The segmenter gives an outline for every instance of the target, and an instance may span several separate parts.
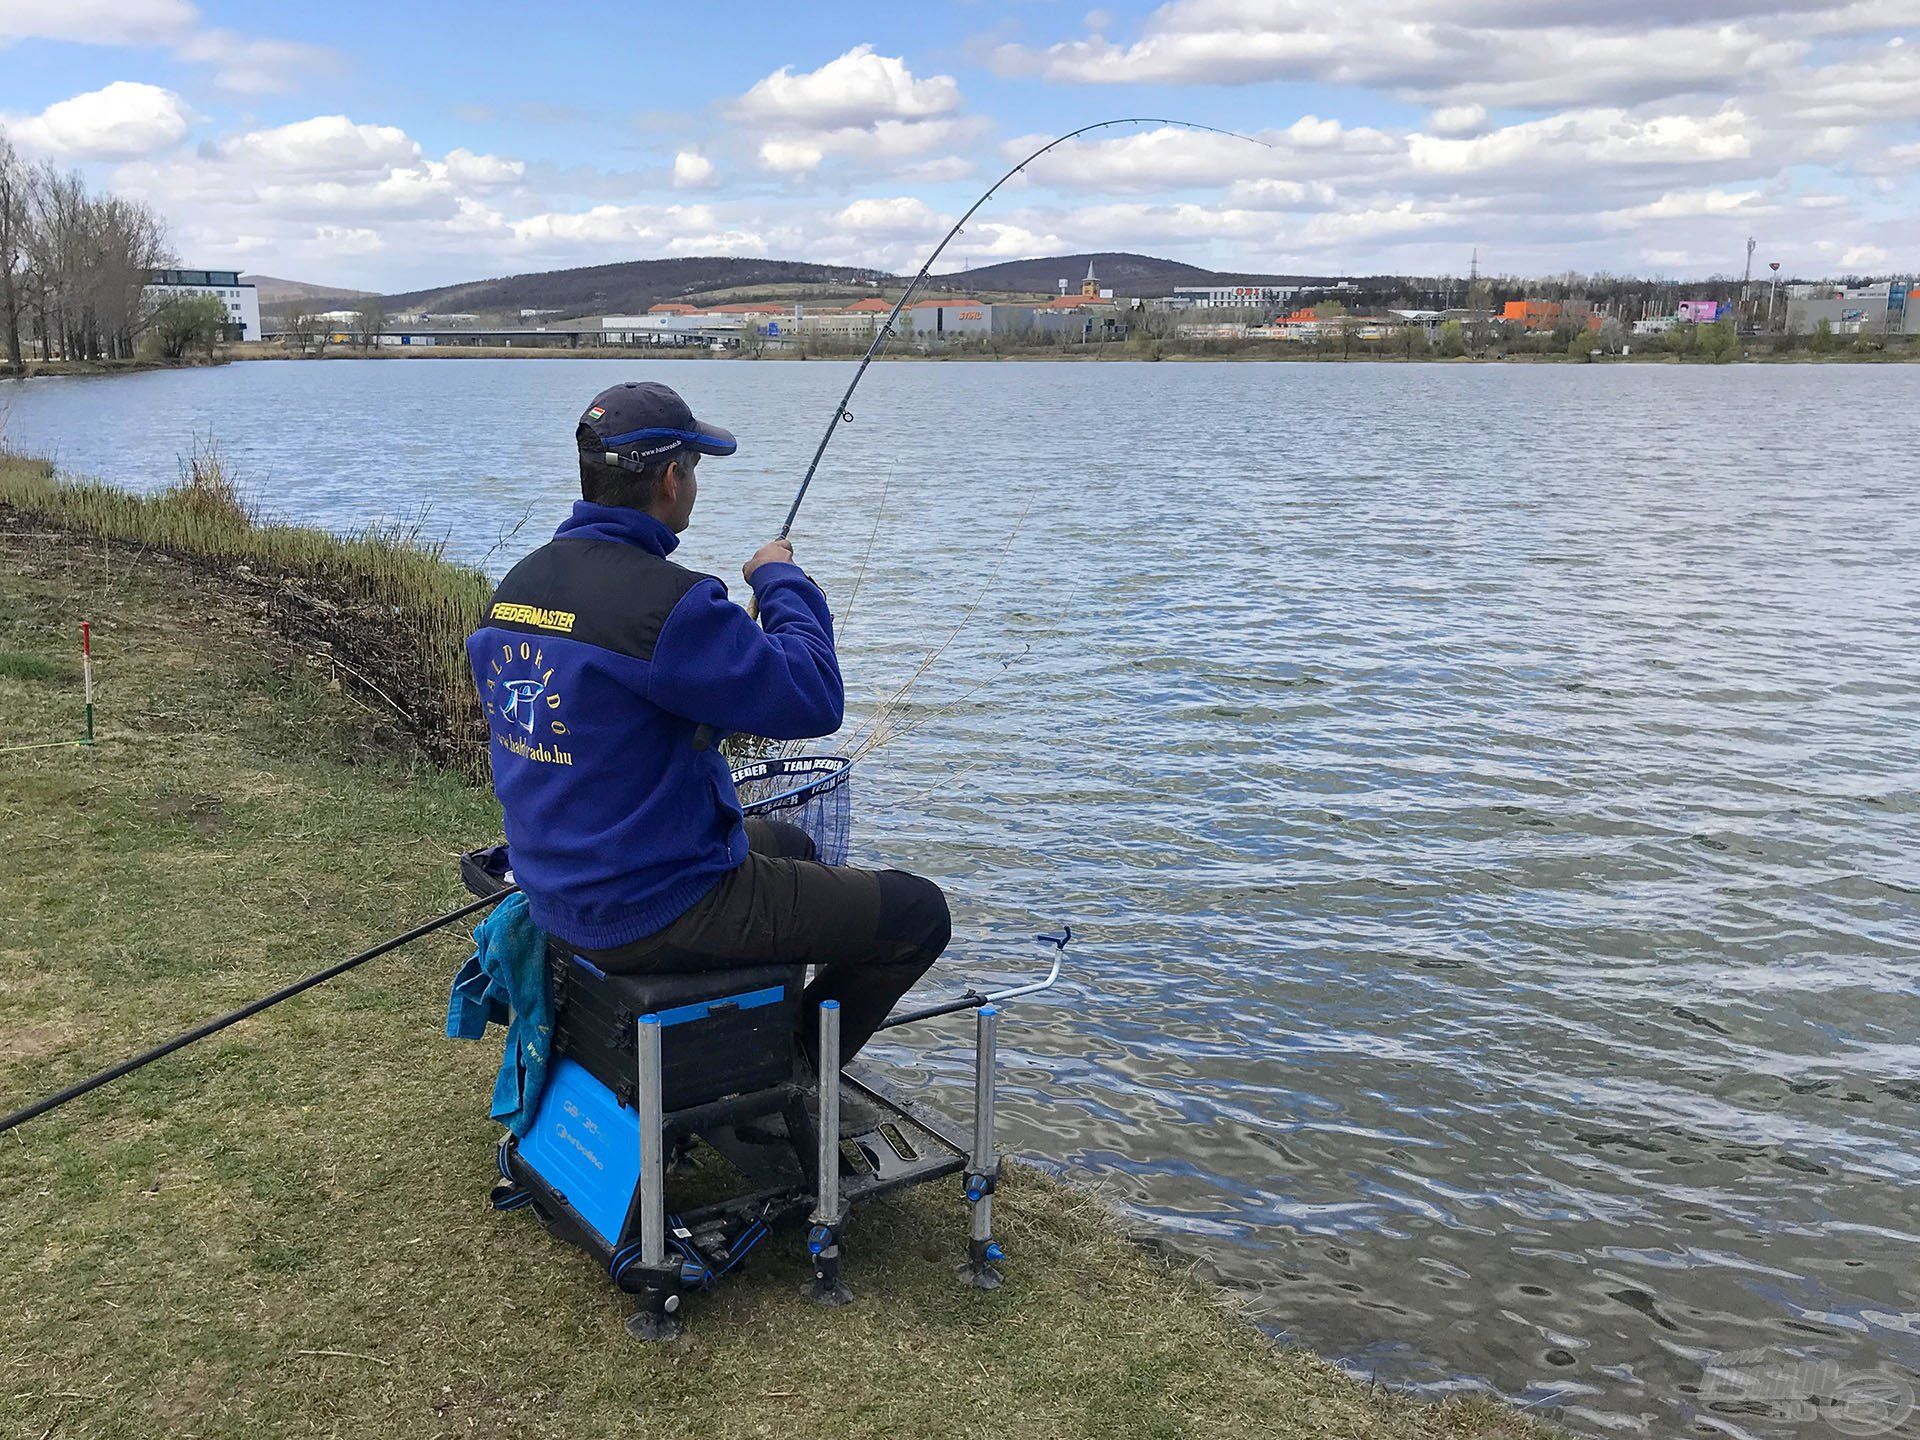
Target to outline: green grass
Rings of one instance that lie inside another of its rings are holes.
[[[77,664],[52,658],[39,654],[9,651],[0,651],[0,678],[31,682],[40,681],[69,682],[79,678],[80,670]]]
[[[966,1219],[953,1181],[863,1208],[850,1231],[849,1277],[861,1300],[842,1312],[807,1306],[799,1232],[779,1231],[732,1287],[694,1302],[688,1336],[655,1349],[628,1340],[623,1302],[593,1267],[521,1216],[487,1212],[495,1128],[485,1116],[498,1047],[440,1039],[447,981],[465,952],[461,936],[444,934],[395,954],[1,1137],[0,1440],[80,1436],[903,1436],[1088,1437],[1521,1436],[1542,1432],[1490,1403],[1429,1407],[1356,1384],[1308,1353],[1276,1350],[1199,1285],[1169,1272],[1119,1237],[1097,1199],[1018,1169],[1003,1190],[1000,1223],[1013,1260],[1004,1290],[976,1296],[953,1281]],[[81,612],[95,620],[101,745],[0,757],[0,1112],[459,902],[453,855],[497,831],[490,797],[376,738],[373,722],[203,571],[110,547],[49,544],[0,525],[0,650],[57,656]],[[71,700],[52,680],[0,673],[0,707],[20,741],[63,735]],[[134,525],[139,514],[93,494],[80,512]]]

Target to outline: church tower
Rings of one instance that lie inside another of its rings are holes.
[[[1098,298],[1099,291],[1093,263],[1090,259],[1086,276],[1081,285],[1081,295],[1085,298]]]

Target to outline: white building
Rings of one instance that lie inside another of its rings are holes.
[[[230,337],[245,340],[260,340],[262,332],[257,291],[253,284],[241,282],[238,272],[225,271],[168,269],[154,271],[145,292],[148,298],[156,302],[176,296],[211,295],[221,300],[228,310]]]
[[[1271,285],[1175,286],[1167,308],[1181,309],[1200,308],[1260,309],[1289,304],[1302,292],[1329,293],[1356,290],[1357,286],[1351,281],[1342,280],[1333,284],[1304,285],[1300,284]]]

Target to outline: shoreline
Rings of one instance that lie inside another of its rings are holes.
[[[913,363],[1174,363],[1466,365],[1654,365],[1699,366],[1752,364],[1871,365],[1920,363],[1920,342],[1886,352],[1817,354],[1800,350],[1780,353],[1743,354],[1722,359],[1661,353],[1575,357],[1561,353],[1515,353],[1447,357],[1302,351],[1209,353],[1169,352],[1153,355],[1130,350],[1124,345],[1002,353],[882,351],[874,361]],[[422,346],[300,355],[285,351],[228,349],[221,358],[234,362],[299,361],[507,359],[517,360],[614,359],[637,360],[665,359],[728,362],[834,363],[859,361],[861,352],[816,354],[767,351],[760,354],[661,347],[560,347]]]
[[[18,369],[0,360],[0,379],[28,379],[63,376],[106,376],[164,370],[181,370],[220,367],[234,358],[222,353],[210,358],[186,358],[175,360],[141,358],[102,360],[48,360],[26,359]]]
[[[515,1434],[534,1422],[588,1434],[647,1410],[686,1433],[760,1434],[770,1388],[792,1433],[939,1433],[988,1386],[1007,1433],[1141,1437],[1200,1430],[1224,1436],[1541,1439],[1555,1432],[1486,1397],[1429,1404],[1358,1382],[1311,1352],[1277,1347],[1212,1288],[1143,1253],[1093,1191],[1015,1166],[1002,1193],[1013,1264],[1005,1290],[981,1298],[951,1282],[965,1211],[949,1186],[909,1190],[856,1218],[850,1274],[862,1301],[842,1317],[796,1300],[803,1257],[788,1243],[696,1308],[688,1338],[653,1351],[626,1340],[619,1296],[525,1219],[484,1212],[494,1128],[485,1116],[497,1048],[429,1039],[464,947],[440,937],[23,1129],[0,1153],[0,1182],[50,1200],[0,1237],[17,1302],[0,1321],[0,1366],[34,1435],[63,1422],[117,1431],[191,1426],[203,1434],[466,1429]],[[216,492],[145,498],[55,479],[48,465],[0,456],[1,650],[36,660],[0,669],[0,697],[14,715],[59,716],[68,693],[72,617],[95,620],[102,744],[9,757],[0,810],[23,835],[16,945],[47,962],[0,991],[0,1093],[27,1099],[150,1037],[217,1010],[460,896],[449,854],[498,825],[490,793],[422,748],[435,713],[393,702],[443,669],[430,652],[477,613],[470,571],[304,530],[251,540]],[[354,594],[401,605],[414,656],[369,640]],[[88,1323],[103,1294],[130,1314],[107,1327]],[[135,1255],[140,1284],[110,1288]]]

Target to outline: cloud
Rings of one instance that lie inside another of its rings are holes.
[[[785,66],[762,79],[735,103],[735,113],[746,119],[809,129],[829,129],[869,125],[878,121],[920,119],[950,113],[961,106],[959,83],[950,75],[916,79],[901,58],[878,55],[871,44],[860,44],[814,71],[797,73]]]
[[[1006,43],[990,50],[989,61],[1000,71],[1074,83],[1240,85],[1289,80],[1386,89],[1405,98],[1526,107],[1637,102],[1732,86],[1751,74],[1787,67],[1806,53],[1811,39],[1913,23],[1920,13],[1913,0],[1867,0],[1854,4],[1796,4],[1789,0],[1664,0],[1660,3],[1542,3],[1538,0],[1359,0],[1331,7],[1313,0],[1173,0],[1150,13],[1133,42],[1117,44],[1096,33],[1038,48]]]
[[[1600,224],[1613,229],[1637,229],[1650,223],[1735,215],[1760,215],[1772,208],[1763,204],[1763,192],[1757,189],[1737,192],[1713,189],[1690,191],[1668,191],[1652,202],[1606,212],[1596,217]]]
[[[524,163],[488,154],[477,154],[461,147],[449,152],[441,163],[446,177],[457,185],[483,189],[514,184],[524,176]]]
[[[60,159],[123,159],[155,153],[177,144],[187,133],[189,117],[179,95],[151,84],[117,81],[102,88],[51,104],[36,116],[0,116],[0,124],[24,149]]]
[[[1638,115],[1617,109],[1580,110],[1503,127],[1469,139],[1451,139],[1419,134],[1408,137],[1408,155],[1415,169],[1455,177],[1519,167],[1539,167],[1543,164],[1621,166],[1725,164],[1746,159],[1751,153],[1753,122],[1736,106],[1730,104],[1709,116],[1673,113]]]
[[[1433,134],[1452,137],[1473,135],[1485,130],[1488,116],[1485,106],[1475,103],[1439,107],[1428,118],[1427,131]]]
[[[317,243],[333,253],[348,255],[360,255],[372,253],[384,249],[384,243],[378,232],[368,228],[345,227],[333,225],[322,225],[315,230],[314,238]]]
[[[10,0],[0,7],[0,46],[23,38],[103,45],[147,46],[178,41],[192,30],[199,20],[198,8],[184,0]]]
[[[1295,235],[1297,242],[1313,248],[1349,249],[1355,241],[1414,234],[1426,235],[1445,230],[1458,231],[1476,217],[1454,209],[1418,205],[1408,199],[1396,203],[1373,208],[1322,212],[1311,217]]]
[[[573,253],[584,247],[596,249],[618,247],[630,256],[634,248],[653,254],[703,254],[762,253],[766,247],[763,237],[753,231],[726,226],[709,206],[602,205],[583,212],[548,212],[511,222],[506,228],[516,248],[537,253]]]
[[[1855,160],[1854,168],[1866,174],[1898,174],[1907,170],[1920,169],[1920,141],[1894,145]]]
[[[954,153],[983,134],[985,123],[958,115],[963,97],[952,76],[915,77],[902,58],[878,55],[870,44],[860,44],[814,71],[796,73],[786,66],[759,81],[727,108],[727,113],[757,140],[756,157],[761,169],[793,179],[809,177],[832,158],[902,176],[918,171],[922,178],[936,178],[925,169],[925,157],[943,151],[937,178],[955,178],[970,171],[970,163]]]
[[[1920,44],[1887,44],[1875,53],[1800,72],[1781,86],[1777,101],[1785,112],[1803,124],[1849,127],[1920,118]]]
[[[199,8],[185,0],[0,0],[0,48],[17,41],[34,40],[141,48],[166,48],[182,62],[212,66],[216,85],[235,94],[256,95],[292,90],[307,73],[334,73],[342,67],[337,53],[322,46],[249,37],[228,29],[203,26]]]
[[[977,139],[984,132],[984,121],[957,118],[920,121],[880,121],[870,126],[773,135],[760,143],[756,153],[761,168],[788,176],[804,176],[816,171],[830,155],[905,175],[903,163],[936,151],[952,151]],[[961,161],[963,168],[943,178],[955,178],[971,169],[970,162]]]
[[[901,196],[888,198],[865,198],[854,201],[833,216],[835,226],[863,233],[920,236],[937,234],[952,225],[952,216],[937,213],[923,201],[914,197]]]
[[[412,166],[421,160],[421,147],[399,127],[355,123],[343,115],[327,115],[244,134],[222,143],[217,151],[225,160],[273,174],[370,177],[385,175],[398,166]]]
[[[695,151],[682,150],[676,154],[673,165],[672,179],[675,187],[684,189],[695,188],[711,185],[715,180],[715,168],[712,161]]]
[[[336,53],[325,48],[301,43],[246,37],[228,29],[202,29],[174,46],[174,54],[182,60],[213,66],[215,83],[225,90],[242,95],[258,95],[288,92],[298,88],[300,81],[313,74],[330,75],[341,69]]]
[[[1168,126],[1101,139],[1082,138],[1054,149],[1024,172],[1028,184],[1112,192],[1160,191],[1271,178],[1296,180],[1306,175],[1350,174],[1356,163],[1405,152],[1403,141],[1371,127],[1348,127],[1335,120],[1307,114],[1285,127],[1261,131],[1250,138]],[[1002,150],[1009,160],[1032,152],[1047,138],[1032,134],[1007,143]]]

